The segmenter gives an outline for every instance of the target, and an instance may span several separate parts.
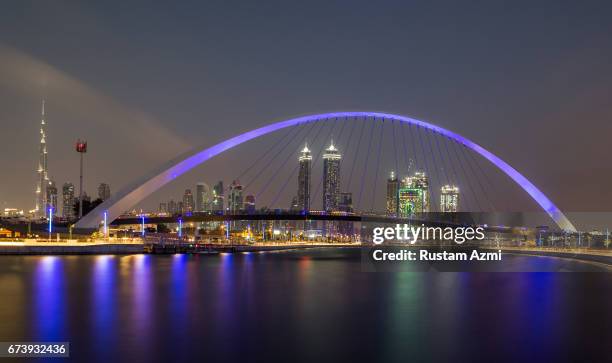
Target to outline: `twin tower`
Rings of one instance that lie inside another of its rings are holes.
[[[340,195],[340,167],[341,155],[338,149],[334,145],[332,140],[329,147],[325,151],[323,155],[323,210],[327,212],[337,211]],[[312,160],[311,152],[306,144],[298,156],[299,164],[297,206],[300,211],[307,212],[311,210],[311,182]]]

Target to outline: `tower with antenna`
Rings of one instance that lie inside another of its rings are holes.
[[[41,117],[40,131],[39,162],[37,171],[38,177],[36,192],[36,200],[34,214],[37,217],[46,217],[46,212],[45,207],[47,198],[46,194],[47,186],[49,180],[48,175],[48,154],[47,149],[45,127],[46,127],[45,112],[45,101],[43,98],[42,102]]]

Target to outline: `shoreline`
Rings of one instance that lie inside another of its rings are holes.
[[[0,256],[5,255],[103,255],[112,254],[116,255],[127,254],[163,254],[186,253],[206,253],[210,254],[221,253],[232,253],[253,252],[276,251],[321,248],[360,247],[360,245],[354,244],[334,244],[330,243],[304,244],[270,245],[219,245],[207,246],[202,249],[189,248],[188,245],[182,246],[170,245],[162,246],[152,249],[145,244],[141,243],[51,243],[42,242],[40,243],[23,243],[16,242],[9,244],[0,243]]]

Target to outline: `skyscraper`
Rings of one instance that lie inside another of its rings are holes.
[[[201,182],[196,185],[195,209],[198,212],[202,212],[209,211],[210,197],[210,187],[205,183]]]
[[[250,194],[245,197],[244,208],[247,214],[254,214],[256,209],[255,198],[255,196]]]
[[[412,203],[412,207],[417,209],[412,210],[412,213],[426,213],[430,211],[430,204],[429,181],[427,175],[423,172],[418,171],[412,176],[405,177],[400,184],[400,189],[413,189],[415,190],[409,193],[415,198],[417,193],[420,199],[418,203]],[[405,212],[406,205],[403,206],[399,205],[399,214],[405,216]],[[415,191],[417,190],[421,191],[418,193]],[[404,197],[408,194],[404,193]],[[399,200],[398,203],[402,203]]]
[[[38,175],[38,178],[36,190],[36,200],[34,212],[36,217],[44,217],[46,214],[45,206],[47,199],[46,193],[48,180],[48,167],[46,137],[45,128],[46,124],[45,117],[45,102],[43,99],[42,104],[40,132],[39,157],[39,162],[37,171]]]
[[[183,196],[183,203],[182,201],[183,207],[183,212],[186,213],[192,213],[194,209],[194,200],[193,195],[191,189],[186,189]]]
[[[353,208],[352,197],[352,192],[341,192],[339,196],[338,210],[344,212],[351,213],[355,210]],[[354,231],[354,225],[352,221],[337,221],[338,228],[338,232],[342,235],[349,236],[353,235]]]
[[[426,213],[430,212],[430,201],[429,184],[429,180],[425,172],[416,171],[412,179],[412,183],[413,183],[412,187],[422,190],[422,209],[418,212]]]
[[[338,150],[333,144],[333,139],[331,143],[323,155],[323,210],[328,212],[337,210],[339,197],[340,177],[340,165],[341,155]]]
[[[445,185],[441,187],[440,204],[440,211],[444,213],[450,212],[454,213],[458,212],[459,192],[459,188],[454,185]]]
[[[399,193],[398,195],[399,187],[399,181],[394,171],[391,171],[389,178],[387,180],[386,210],[387,216],[395,217],[398,213],[398,205]]]
[[[351,213],[353,212],[352,193],[350,192],[343,192],[339,194],[339,198],[338,209],[340,211]]]
[[[47,180],[46,191],[46,209],[47,211],[52,208],[53,213],[53,216],[57,215],[58,209],[58,191],[55,182],[51,180]]]
[[[312,158],[311,153],[306,144],[304,148],[300,153],[298,160],[299,160],[298,191],[297,210],[309,212],[310,208],[310,201],[311,179],[311,170]]]
[[[421,213],[423,209],[423,194],[421,189],[412,187],[406,187],[402,186],[398,191],[399,213],[399,217],[405,218],[413,216],[417,213]]]
[[[102,200],[103,201],[105,201],[109,199],[111,195],[110,187],[109,184],[105,183],[100,183],[98,187],[98,198]]]
[[[293,212],[296,212],[300,211],[298,200],[298,198],[297,196],[293,196],[291,202],[290,210]]]
[[[228,204],[229,212],[232,214],[238,213],[244,209],[243,202],[243,187],[238,180],[234,180],[230,186],[229,191],[228,200]]]
[[[224,209],[224,192],[223,181],[219,181],[218,183],[213,186],[212,207],[213,211],[216,212],[222,212]]]
[[[173,200],[171,199],[167,204],[167,212],[172,215],[179,213],[180,211],[178,208],[177,203]]]
[[[66,220],[71,221],[75,219],[75,212],[74,208],[75,202],[75,188],[73,184],[68,182],[63,184],[62,191],[62,215]]]

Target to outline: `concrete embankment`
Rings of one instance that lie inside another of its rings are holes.
[[[141,244],[111,244],[63,245],[26,244],[24,245],[0,245],[0,255],[51,255],[74,254],[125,254],[144,253],[144,246]]]
[[[26,243],[22,244],[16,243],[15,244],[5,245],[0,244],[0,255],[44,255],[83,254],[134,254],[145,253],[158,254],[181,253],[218,253],[222,252],[229,253],[273,251],[333,247],[353,247],[357,245],[337,244],[306,244],[284,245],[223,245],[201,246],[197,247],[189,244],[152,244],[147,245],[135,243],[127,244],[120,244],[104,243],[96,244],[92,243],[84,244],[69,244],[55,243],[51,244],[41,243]]]

